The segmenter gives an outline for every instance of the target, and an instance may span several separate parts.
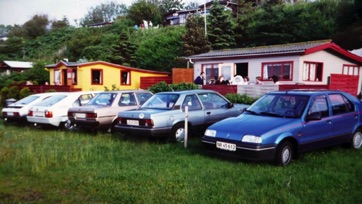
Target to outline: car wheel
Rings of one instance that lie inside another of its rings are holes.
[[[290,142],[289,141],[285,141],[278,146],[275,157],[275,164],[280,166],[284,166],[288,165],[291,161],[293,157],[293,148]]]
[[[176,124],[172,129],[172,132],[169,138],[170,141],[173,142],[183,142],[185,137],[185,132],[184,123],[180,123]]]
[[[115,122],[112,122],[111,126],[108,131],[109,133],[114,134],[116,133],[115,127],[117,123],[117,120],[113,121]]]
[[[67,120],[64,124],[64,128],[67,130],[75,130],[76,128],[76,124],[73,123],[69,120]]]
[[[355,149],[357,149],[361,148],[362,144],[362,134],[359,129],[357,132],[355,132],[352,138],[351,143],[351,147]]]

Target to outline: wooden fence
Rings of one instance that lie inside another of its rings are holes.
[[[36,93],[42,93],[50,91],[63,92],[70,92],[81,91],[81,89],[77,89],[70,87],[72,86],[54,85],[18,85],[19,89],[20,90],[26,87],[28,87],[29,88],[31,92]]]

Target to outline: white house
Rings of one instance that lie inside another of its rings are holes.
[[[235,76],[239,75],[244,78],[248,77],[251,85],[255,81],[256,77],[260,77],[263,84],[268,85],[274,84],[270,77],[277,76],[280,84],[289,85],[301,84],[310,85],[329,85],[332,83],[331,78],[331,74],[337,74],[345,76],[355,76],[357,82],[350,86],[354,86],[356,93],[361,93],[361,79],[360,75],[362,66],[362,57],[361,57],[341,48],[330,40],[323,40],[319,41],[314,41],[276,45],[234,49],[216,50],[192,56],[186,57],[190,62],[194,64],[194,76],[198,76],[201,72],[205,72],[206,76],[205,85],[211,80],[216,79],[222,75],[227,80],[233,81]]]

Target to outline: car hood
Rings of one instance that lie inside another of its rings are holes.
[[[269,135],[276,134],[290,128],[294,126],[293,124],[300,124],[300,118],[287,118],[267,116],[263,116],[246,114],[241,114],[243,115],[222,120],[210,126],[208,129],[214,130],[218,131],[216,137],[223,138],[233,139],[241,141],[242,136],[247,134],[259,136],[265,136]]]

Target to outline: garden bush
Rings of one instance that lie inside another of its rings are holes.
[[[34,94],[30,91],[29,87],[25,87],[21,89],[19,95],[19,99],[24,98],[32,94]]]
[[[226,94],[225,96],[227,99],[233,103],[249,104],[249,105],[256,101],[259,98],[253,98],[245,94],[241,94],[234,93],[230,94]]]

